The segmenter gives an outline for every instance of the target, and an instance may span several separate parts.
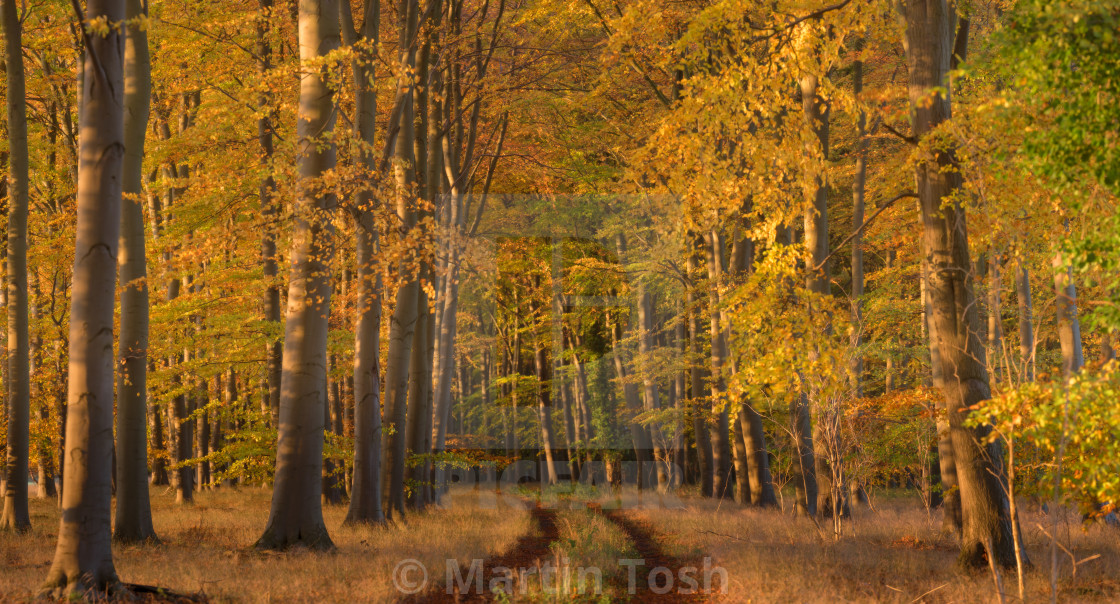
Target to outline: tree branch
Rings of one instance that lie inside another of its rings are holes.
[[[821,271],[830,258],[838,251],[843,248],[853,239],[860,234],[884,211],[900,199],[909,198],[918,198],[917,194],[913,192],[906,192],[895,196],[878,207],[875,212],[854,231],[848,236],[814,268],[814,271]]]

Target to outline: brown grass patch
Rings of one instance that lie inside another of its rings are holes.
[[[203,592],[217,602],[390,602],[399,596],[390,577],[400,560],[417,559],[429,569],[430,580],[442,580],[447,558],[463,561],[494,556],[506,550],[529,526],[527,511],[500,498],[479,499],[470,489],[453,489],[446,507],[409,516],[403,525],[377,528],[341,527],[346,511],[345,506],[325,506],[324,517],[338,551],[332,553],[298,552],[266,555],[250,548],[266,523],[272,491],[254,487],[197,493],[195,505],[175,505],[173,494],[156,487],[152,493],[154,523],[162,544],[113,546],[117,572],[123,581],[163,587],[181,593]],[[54,501],[32,499],[33,529],[28,535],[0,534],[0,556],[5,570],[0,575],[0,601],[22,601],[30,599],[44,579],[52,559],[58,527],[58,512]]]

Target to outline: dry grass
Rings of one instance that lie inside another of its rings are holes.
[[[929,517],[913,497],[875,500],[876,510],[856,509],[841,541],[832,539],[830,524],[822,524],[823,537],[811,521],[776,512],[741,508],[735,504],[687,497],[680,508],[644,506],[635,514],[650,521],[664,537],[665,551],[682,559],[711,556],[714,564],[727,568],[730,583],[726,602],[999,602],[999,598],[991,572],[963,572],[956,567],[957,545],[953,539],[940,534],[940,511]],[[1078,516],[1067,515],[1058,533],[1080,560],[1099,553],[1101,557],[1080,565],[1074,579],[1069,557],[1061,553],[1060,602],[1109,602],[1120,597],[1120,530],[1097,524],[1082,532]],[[1025,577],[1026,602],[1048,602],[1050,597],[1049,574],[1050,569],[1049,540],[1036,526],[1049,527],[1050,518],[1035,510],[1021,515],[1028,553],[1037,568]],[[1007,603],[1019,601],[1014,571],[1001,575]],[[637,500],[634,494],[623,494],[623,500]]]
[[[389,602],[398,598],[391,576],[400,559],[417,559],[428,568],[433,582],[442,581],[448,557],[468,566],[471,559],[499,556],[531,529],[529,516],[519,499],[479,495],[467,489],[454,489],[447,508],[413,516],[405,526],[375,529],[341,528],[344,507],[327,507],[324,514],[339,551],[331,554],[310,553],[262,554],[250,549],[266,521],[270,492],[259,488],[200,493],[194,506],[176,507],[170,494],[153,493],[155,524],[164,544],[115,548],[116,566],[123,580],[188,592],[204,591],[218,601],[255,602]],[[858,509],[840,541],[833,540],[826,525],[820,533],[811,521],[772,511],[760,511],[696,497],[668,498],[626,490],[596,494],[582,491],[609,507],[622,505],[633,518],[645,520],[657,531],[665,554],[693,562],[707,557],[727,570],[729,589],[720,602],[998,602],[990,572],[961,572],[956,566],[956,543],[939,533],[940,515],[927,516],[914,498],[877,498],[876,510]],[[605,600],[627,600],[618,582],[626,573],[616,559],[636,556],[633,546],[615,524],[564,497],[544,499],[555,506],[559,540],[552,546],[557,558],[567,557],[571,567],[602,567]],[[1065,516],[1058,534],[1079,559],[1101,556],[1081,565],[1073,578],[1068,556],[1062,555],[1060,598],[1063,602],[1105,602],[1120,599],[1120,531],[1098,524],[1082,532],[1077,516]],[[52,556],[59,515],[52,501],[32,501],[34,531],[25,537],[0,533],[0,601],[28,600],[46,573]],[[1032,509],[1022,516],[1026,542],[1037,569],[1026,576],[1027,601],[1049,601],[1049,540],[1036,525],[1049,526],[1049,518]],[[1014,573],[1003,573],[1006,602],[1018,602]],[[554,594],[531,593],[514,600],[554,601]]]
[[[331,553],[298,552],[283,554],[258,553],[250,548],[267,521],[271,491],[259,488],[227,489],[197,494],[195,505],[176,506],[173,496],[157,488],[152,493],[154,524],[163,544],[113,547],[118,575],[127,582],[162,586],[180,592],[205,592],[218,602],[389,602],[399,596],[390,577],[400,559],[417,559],[429,569],[433,581],[442,580],[448,557],[464,561],[500,554],[529,529],[529,514],[513,500],[487,497],[481,501],[470,490],[453,490],[446,508],[411,516],[405,526],[372,529],[341,527],[346,507],[325,507],[324,517],[338,551]],[[29,600],[45,577],[53,555],[59,515],[53,501],[32,500],[33,532],[22,536],[0,533],[0,601]]]
[[[619,564],[620,559],[632,559],[640,557],[625,533],[614,524],[598,513],[578,508],[558,510],[556,523],[559,529],[559,538],[553,547],[555,558],[553,562],[558,568],[564,567],[561,575],[569,578],[569,585],[556,584],[560,592],[571,594],[572,601],[599,601],[605,598],[611,601],[626,601],[627,581],[625,571]],[[593,574],[592,568],[599,571],[598,579],[593,579]]]

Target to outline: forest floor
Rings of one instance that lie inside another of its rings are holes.
[[[940,533],[940,513],[926,514],[915,497],[888,493],[873,498],[874,508],[857,508],[839,540],[832,538],[832,524],[690,496],[664,497],[628,490],[600,492],[582,488],[497,494],[455,487],[443,508],[409,516],[404,524],[374,529],[341,527],[345,506],[325,506],[324,515],[337,549],[334,553],[261,553],[250,548],[267,520],[270,491],[256,487],[199,492],[193,505],[176,505],[172,494],[156,487],[152,493],[154,522],[162,544],[114,546],[115,567],[123,581],[205,596],[212,602],[481,602],[485,601],[674,602],[1000,602],[995,579],[990,571],[963,572],[956,567],[956,543]],[[1059,522],[1060,550],[1060,602],[1105,602],[1120,599],[1120,530],[1096,523],[1083,530],[1078,517],[1070,513]],[[31,600],[52,559],[59,512],[52,500],[32,500],[33,531],[26,535],[0,534],[0,601]],[[1025,542],[1035,569],[1025,575],[1025,601],[1050,601],[1049,517],[1029,508],[1022,517]],[[1019,602],[1015,572],[1000,573],[1005,602]],[[490,596],[489,586],[512,587],[513,598]]]

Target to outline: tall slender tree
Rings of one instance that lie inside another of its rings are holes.
[[[386,440],[382,462],[383,494],[386,498],[384,512],[389,519],[395,511],[404,514],[404,487],[406,456],[406,429],[411,351],[419,314],[418,309],[420,283],[411,264],[403,259],[399,264],[401,278],[396,292],[393,312],[390,318],[389,339],[385,380],[386,395],[384,421],[393,430]],[[399,0],[399,12],[402,21],[398,39],[398,53],[402,76],[397,86],[397,100],[389,120],[391,131],[387,146],[393,150],[396,193],[396,209],[403,240],[416,227],[417,218],[412,190],[416,182],[414,138],[416,134],[414,120],[412,71],[416,62],[415,37],[419,8],[417,0]]]
[[[7,79],[7,114],[9,145],[9,203],[7,249],[7,356],[8,370],[5,376],[8,406],[7,477],[0,528],[24,531],[31,529],[28,504],[30,400],[30,352],[27,253],[28,244],[27,231],[29,191],[29,164],[25,88],[22,43],[22,25],[14,0],[3,0],[0,13],[3,25]]]
[[[281,323],[281,292],[278,277],[277,247],[276,243],[279,211],[275,198],[276,183],[273,174],[272,164],[274,149],[274,119],[271,95],[264,91],[257,100],[261,112],[257,122],[262,167],[265,173],[260,182],[259,193],[263,223],[261,243],[261,258],[264,275],[267,280],[263,302],[264,319],[274,326]],[[266,375],[264,381],[262,408],[269,413],[274,426],[278,420],[282,366],[282,339],[273,337],[266,345]],[[269,38],[274,0],[259,0],[260,13],[256,26],[256,58],[258,71],[262,78],[266,78],[272,68],[272,48]]]
[[[375,263],[375,255],[378,250],[378,231],[374,220],[375,198],[368,189],[361,189],[356,196],[356,232],[357,292],[353,386],[354,408],[354,444],[353,481],[346,524],[383,522],[380,469],[382,434],[380,375],[379,361],[382,295],[381,275]],[[356,114],[354,121],[359,146],[357,158],[361,168],[372,172],[377,167],[373,147],[375,141],[376,94],[373,85],[375,75],[374,64],[380,29],[380,0],[364,0],[361,29],[356,28],[349,1],[339,2],[344,42],[355,50],[353,65]]]
[[[125,146],[121,219],[121,241],[118,260],[122,287],[119,349],[120,365],[117,387],[117,498],[114,538],[120,541],[142,541],[157,538],[152,521],[148,485],[147,442],[147,385],[149,306],[145,244],[145,225],[141,203],[144,142],[148,124],[151,90],[150,58],[145,24],[138,22],[147,12],[141,0],[126,0],[129,23],[126,27],[124,60]]]
[[[331,291],[329,264],[333,255],[333,214],[337,201],[332,187],[322,179],[335,167],[336,153],[333,131],[336,119],[334,97],[322,59],[340,46],[339,0],[300,0],[298,19],[301,77],[297,125],[297,159],[299,174],[294,235],[291,252],[292,263],[286,316],[275,480],[269,521],[256,546],[265,549],[284,549],[297,545],[315,549],[334,548],[323,520],[321,503],[323,450],[327,376],[327,341]]]
[[[114,344],[114,310],[122,194],[122,168],[125,149],[123,118],[123,71],[124,35],[121,29],[110,27],[86,33],[81,95],[76,237],[70,317],[67,410],[61,519],[56,552],[43,589],[61,596],[89,597],[112,592],[119,586],[111,551],[111,517]],[[126,14],[125,0],[88,0],[84,23],[122,23]]]

